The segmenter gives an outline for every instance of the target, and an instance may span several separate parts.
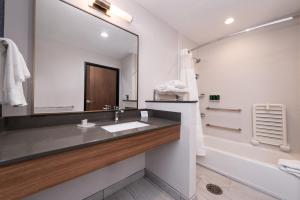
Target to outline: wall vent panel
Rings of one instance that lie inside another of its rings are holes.
[[[253,145],[266,144],[275,146],[279,146],[281,150],[286,152],[290,151],[290,147],[287,142],[286,114],[286,106],[281,104],[253,104],[253,136],[251,142]]]

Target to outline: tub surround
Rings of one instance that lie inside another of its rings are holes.
[[[0,182],[0,199],[19,199],[50,187],[112,164],[128,158],[164,144],[178,140],[180,136],[180,113],[168,112],[152,110],[148,110],[149,114],[149,119],[142,121],[150,126],[140,128],[111,133],[104,130],[99,127],[103,125],[115,124],[112,118],[108,117],[106,120],[96,121],[97,126],[92,128],[82,129],[73,124],[34,128],[9,130],[3,130],[0,136],[1,163],[0,170],[0,176],[4,177]],[[119,123],[133,121],[140,121],[139,111],[137,110],[127,114],[131,117],[124,117],[120,119]],[[43,122],[42,116],[30,116],[37,119],[35,123]],[[10,119],[4,119],[4,124],[9,124]],[[30,119],[19,119],[19,126],[21,126],[21,121]],[[59,119],[64,116],[58,116]],[[111,113],[107,113],[109,117]],[[4,129],[8,127],[4,125]]]

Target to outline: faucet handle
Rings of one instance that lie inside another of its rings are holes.
[[[105,106],[101,109],[106,110],[110,110],[111,109],[110,105],[103,105]]]

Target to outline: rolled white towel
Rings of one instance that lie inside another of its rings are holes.
[[[160,93],[166,93],[168,92],[173,94],[176,93],[186,93],[189,91],[186,89],[179,89],[172,86],[169,86],[161,85],[156,87],[155,86],[155,90],[159,92]]]
[[[155,89],[159,91],[166,90],[182,90],[180,89],[184,90],[187,89],[185,84],[182,81],[178,80],[171,80],[156,86]]]
[[[300,161],[298,160],[291,160],[279,159],[278,164],[280,170],[281,168],[281,170],[296,176],[299,178],[300,178]]]
[[[299,170],[300,173],[300,161],[298,160],[293,160],[279,159],[278,164],[280,166],[286,167],[287,168],[291,168],[297,170]]]
[[[283,171],[293,175],[299,178],[300,178],[300,171],[294,169],[281,166],[279,166],[279,169]]]
[[[168,82],[167,81],[167,85],[172,86],[179,89],[185,89],[186,87],[185,83],[179,80],[172,80]]]

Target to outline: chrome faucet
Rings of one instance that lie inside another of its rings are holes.
[[[124,110],[119,108],[120,107],[115,107],[115,122],[117,123],[119,120],[119,113],[124,113]]]

